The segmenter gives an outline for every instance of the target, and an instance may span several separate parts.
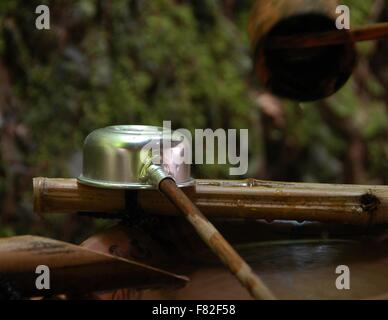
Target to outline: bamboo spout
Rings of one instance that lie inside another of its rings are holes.
[[[208,218],[245,219],[290,220],[344,223],[356,225],[367,225],[388,223],[388,186],[339,185],[325,184],[291,183],[274,182],[250,179],[239,181],[209,180],[197,180],[195,188],[189,188],[184,191],[188,196]],[[148,214],[161,215],[179,215],[178,210],[157,191],[144,190],[134,191],[129,194],[131,200],[128,205],[128,197],[123,190],[105,190],[79,185],[75,179],[60,179],[34,178],[34,211],[39,214],[89,212],[115,212],[126,209],[131,210],[136,205]]]

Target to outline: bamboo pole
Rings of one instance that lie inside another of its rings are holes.
[[[349,42],[358,42],[383,39],[388,39],[388,22],[380,23],[369,25],[351,30],[336,30],[319,33],[310,33],[287,36],[274,37],[267,39],[267,47],[271,49],[284,49],[309,48],[333,45],[337,45]]]
[[[159,185],[159,189],[182,213],[208,247],[217,255],[230,271],[247,290],[254,299],[261,300],[274,300],[275,298],[271,291],[265,285],[261,279],[257,276],[246,262],[226,240],[214,226],[199,210],[180,188],[178,188],[174,180],[170,179],[164,179]]]
[[[23,297],[28,297],[68,293],[77,294],[83,294],[96,291],[116,289],[126,287],[142,289],[147,288],[174,287],[184,286],[188,281],[187,277],[180,276],[134,261],[98,252],[72,244],[52,239],[33,236],[20,236],[0,239],[0,272],[2,279],[10,282]],[[36,268],[40,265],[45,265],[49,267],[50,275],[50,290],[38,290],[35,283],[37,277]]]
[[[273,182],[250,179],[239,181],[207,180],[197,180],[195,188],[189,188],[184,190],[188,196],[208,218],[231,218],[277,220],[290,220],[346,223],[356,225],[363,225],[382,224],[388,222],[388,186],[383,186],[318,184]],[[126,204],[126,196],[124,190],[110,190],[98,189],[78,184],[75,179],[60,179],[34,178],[34,211],[41,215],[53,213],[100,212],[116,212],[137,205],[146,213],[164,215],[179,215],[178,211],[159,191],[141,190],[131,192],[132,204]]]

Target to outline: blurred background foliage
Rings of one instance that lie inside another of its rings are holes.
[[[58,218],[54,221],[41,221],[32,215],[31,182],[32,176],[71,177],[80,173],[80,149],[87,134],[97,128],[113,124],[146,124],[161,125],[163,120],[171,120],[174,128],[248,128],[250,132],[250,164],[248,176],[263,179],[304,181],[388,184],[387,112],[388,108],[388,41],[374,42],[358,45],[359,61],[353,77],[339,93],[323,101],[301,104],[279,99],[264,91],[254,80],[246,30],[249,13],[253,0],[51,0],[0,0],[0,129],[1,141],[0,174],[1,236],[19,233],[42,233],[68,240],[91,222],[75,223],[74,218]],[[350,6],[353,27],[375,21],[388,21],[388,3],[383,0],[347,0],[341,2]],[[51,30],[38,31],[35,27],[35,8],[40,4],[48,4],[51,14]],[[226,167],[195,166],[194,176],[204,178],[228,178]]]

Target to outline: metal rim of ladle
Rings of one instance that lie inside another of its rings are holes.
[[[118,183],[114,182],[97,180],[89,179],[81,175],[76,179],[81,183],[93,187],[108,189],[116,189],[139,190],[154,190],[158,188],[155,185],[146,183]],[[179,188],[194,186],[195,184],[195,179],[190,179],[190,180],[183,182],[177,184]]]

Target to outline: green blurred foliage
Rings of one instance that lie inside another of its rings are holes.
[[[30,165],[45,164],[45,170],[42,174],[51,175],[66,174],[58,170],[68,159],[69,152],[80,147],[86,135],[96,128],[112,124],[139,123],[161,125],[163,120],[171,120],[174,127],[197,128],[239,127],[251,128],[250,119],[253,108],[248,93],[248,87],[244,81],[249,71],[250,63],[246,48],[240,40],[240,33],[230,20],[226,19],[216,5],[210,5],[207,12],[211,19],[211,24],[203,25],[195,17],[191,5],[176,5],[172,0],[140,1],[113,1],[108,8],[98,8],[98,1],[83,0],[73,4],[63,3],[60,8],[61,14],[68,18],[67,24],[75,23],[73,32],[78,34],[65,44],[60,44],[59,31],[54,28],[50,32],[32,31],[32,36],[37,38],[36,45],[46,41],[48,47],[38,49],[40,54],[36,56],[26,53],[32,48],[26,48],[25,43],[17,43],[21,61],[28,83],[21,84],[20,93],[32,109],[23,115],[23,120],[31,128],[32,140],[38,142],[34,151],[29,157]],[[25,12],[16,16],[17,25],[25,25],[30,16]],[[53,12],[59,1],[49,1]],[[15,28],[15,38],[22,37],[20,30]],[[254,139],[251,150],[258,150]],[[55,27],[55,15],[52,20]]]

